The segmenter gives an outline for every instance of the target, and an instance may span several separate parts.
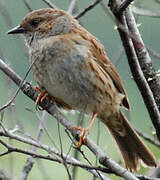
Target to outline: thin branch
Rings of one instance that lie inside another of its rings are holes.
[[[51,0],[41,0],[46,3],[50,8],[57,9],[57,8],[54,4],[49,1]]]
[[[58,158],[53,158],[52,156],[48,155],[47,156],[35,153],[36,152],[28,151],[19,148],[15,148],[9,145],[5,142],[0,139],[0,143],[5,146],[8,150],[9,151],[6,151],[10,153],[15,152],[28,155],[33,156],[31,157],[47,160],[57,162],[61,164],[63,164],[63,160]],[[82,163],[79,161],[75,160],[73,161],[74,158],[69,157],[67,156],[66,160],[67,164],[69,164],[73,166],[75,166],[91,171],[91,172],[95,170],[97,171],[101,171],[105,173],[114,173],[108,169],[98,166],[94,166],[86,165]],[[140,175],[135,175],[141,180],[160,180],[160,178],[153,178],[153,177],[151,178],[146,176]],[[111,180],[107,177],[104,177],[101,173],[101,177],[104,179],[102,180]],[[97,178],[101,178],[100,177],[93,173]],[[8,130],[5,131],[8,133]],[[40,147],[42,146],[40,145],[39,145]],[[17,137],[16,138],[18,141]],[[14,137],[14,134],[13,135]],[[38,144],[37,145],[38,147]]]
[[[62,155],[63,163],[63,164],[67,172],[69,179],[69,180],[73,180],[72,176],[68,167],[68,165],[66,161],[63,157]]]
[[[72,180],[72,175],[70,173],[68,166],[66,162],[66,159],[63,155],[63,150],[62,141],[61,136],[62,138],[60,130],[60,125],[58,121],[57,120],[58,132],[58,136],[60,144],[61,153],[61,157],[63,161],[63,164],[67,172],[69,179],[70,180]]]
[[[125,15],[126,16],[119,14],[121,15],[115,13],[114,9],[115,3],[119,4],[117,3],[120,1],[110,0],[109,4],[112,11],[116,18],[118,26],[118,30],[124,47],[125,49],[128,60],[132,74],[135,80],[140,91],[151,118],[152,122],[153,123],[156,130],[157,135],[160,140],[160,114],[159,109],[156,104],[160,104],[160,102],[159,97],[160,99],[159,92],[160,92],[159,87],[160,82],[158,77],[153,67],[152,63],[142,40],[139,36],[140,36],[138,31],[133,32],[132,30],[133,26],[131,26],[131,24],[133,19],[134,28],[136,27],[136,24],[134,19],[129,18],[128,15],[128,10],[125,11],[127,12]],[[130,28],[132,36],[128,36],[128,25]],[[150,76],[151,76],[151,82],[148,81]],[[126,17],[124,17],[127,16],[127,24],[126,21]],[[141,62],[141,67],[140,65]],[[144,76],[145,73],[145,78]]]
[[[9,28],[12,27],[14,25],[13,20],[12,18],[14,18],[10,15],[6,1],[0,1],[0,13],[2,16],[4,20],[4,23],[7,25],[5,26]],[[16,40],[15,42],[17,45],[20,51],[22,51],[24,54],[25,56],[26,54],[25,52],[24,41],[22,43],[22,38],[21,38],[18,36],[16,36]]]
[[[96,1],[92,3],[87,7],[75,16],[74,17],[75,19],[79,19],[80,18],[84,15],[89,11],[94,8],[97,4],[98,4],[103,0],[94,0]]]
[[[25,165],[23,169],[22,174],[20,178],[20,180],[26,180],[34,164],[34,158],[35,157],[31,156],[27,158]],[[37,142],[40,142],[40,139],[42,135],[44,126],[46,126],[43,124],[45,124],[48,114],[46,111],[43,111],[42,115],[40,119],[39,127],[37,132],[36,139]],[[37,151],[37,147],[33,146],[32,146],[31,150],[36,153]]]
[[[150,48],[147,47],[147,49],[150,55],[158,59],[160,59],[160,54],[156,52],[155,51],[150,49]]]
[[[7,172],[3,169],[0,168],[0,179],[3,180],[14,180],[14,178],[9,174],[7,173],[9,172]]]
[[[21,87],[22,85],[23,87],[23,82],[24,84],[25,80],[27,77],[29,73],[30,72],[33,65],[36,61],[38,59],[34,59],[36,60],[31,64],[26,73],[23,79],[22,81],[21,79],[21,81],[17,79],[20,83],[18,88],[13,96],[5,105],[0,108],[0,112],[1,111],[10,106],[13,102],[20,91]],[[6,67],[5,66],[5,62],[3,65],[4,70]],[[4,62],[0,59],[2,62],[0,63],[2,63]],[[11,78],[13,81],[12,77]],[[8,72],[9,74],[9,71]]]
[[[133,35],[137,37],[137,39],[132,39],[132,40],[136,54],[138,58],[141,68],[145,77],[154,97],[156,104],[155,106],[158,106],[159,113],[160,111],[160,98],[159,94],[160,90],[160,79],[155,70],[153,66],[152,61],[145,46],[136,24],[133,14],[130,8],[128,8],[125,13],[126,13],[126,19],[128,27],[130,31]],[[152,117],[152,122],[156,130],[156,134],[157,134],[159,141],[160,139],[160,113],[158,119]]]
[[[137,175],[137,177],[141,180],[160,180],[160,178],[157,178],[145,176],[141,175]]]
[[[108,5],[112,11],[113,12],[111,13],[111,12],[106,5],[102,2],[100,3],[102,8],[103,8],[104,11],[106,15],[110,17],[112,21],[116,24],[117,28],[118,29],[119,29],[125,33],[128,37],[129,38],[133,38],[136,42],[137,38],[137,37],[130,32],[129,32],[127,27],[126,29],[126,26],[121,23],[117,18],[116,20],[116,16],[119,17],[119,13],[117,14],[116,15],[117,11],[115,9],[114,5],[112,5],[111,1],[113,0],[109,1]],[[114,13],[115,16],[113,16],[113,14],[111,14]]]
[[[158,147],[160,147],[160,142],[157,140],[152,138],[146,134],[141,132],[139,129],[135,128],[136,131],[139,135],[152,144]]]
[[[100,4],[102,8],[107,16],[108,17],[109,16],[114,22],[113,17],[114,19],[113,15],[109,9],[103,1],[101,1]]]
[[[117,6],[117,13],[121,14],[121,13],[125,11],[126,9],[134,0],[125,0],[125,2],[124,0],[118,8]]]
[[[156,18],[160,18],[160,11],[157,11],[153,10],[155,11],[151,10],[142,8],[134,7],[136,6],[132,7],[133,14],[134,13],[138,15],[152,17]]]
[[[124,54],[124,48],[122,48],[124,47],[120,48],[118,52],[117,52],[115,57],[116,57],[114,61],[113,62],[113,63],[116,67],[118,64],[118,63],[121,59]]]
[[[40,159],[36,159],[37,165],[39,170],[41,174],[42,179],[47,180],[51,180],[52,178],[52,176],[51,178],[46,170],[48,170],[48,166],[47,164],[47,169],[42,162],[42,160]]]
[[[75,9],[77,1],[78,0],[71,0],[71,2],[67,11],[69,14],[72,14],[74,9]]]
[[[7,152],[11,153],[12,152],[16,152],[24,154],[29,155],[35,158],[39,158],[56,162],[63,164],[63,160],[61,159],[61,153],[56,149],[50,147],[46,145],[39,143],[35,142],[37,141],[30,140],[27,138],[22,137],[11,132],[6,129],[6,131],[4,132],[1,131],[0,134],[0,136],[3,136],[11,138],[24,143],[27,144],[29,144],[44,150],[48,152],[50,155],[45,156],[45,155],[38,154],[32,151],[27,151],[19,148],[15,148],[9,145],[0,139],[0,143],[4,145],[8,150]],[[87,170],[93,174],[97,176],[96,177],[100,178],[96,171],[99,170],[103,172],[108,172],[106,173],[112,172],[105,168],[104,168],[87,165],[86,165],[72,157],[68,155],[63,154],[63,155],[66,159],[67,164],[71,164],[70,165],[79,167],[83,168]],[[51,156],[52,153],[58,156],[59,158],[55,158]],[[109,180],[108,178],[101,174],[104,180]]]
[[[24,0],[24,3],[27,8],[29,12],[33,11],[32,7],[31,6],[28,1],[29,0]]]
[[[6,1],[0,1],[0,13],[5,21],[5,22],[7,26],[12,26],[13,22],[8,10],[7,6],[5,2]]]

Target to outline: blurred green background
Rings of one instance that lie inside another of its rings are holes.
[[[139,129],[151,136],[154,132],[154,130],[149,116],[143,101],[130,72],[126,57],[124,53],[117,62],[117,60],[123,48],[114,23],[110,17],[105,14],[100,4],[84,15],[80,20],[83,26],[100,40],[104,46],[110,59],[116,66],[124,82],[129,98],[131,106],[131,111],[127,115],[132,124]],[[1,26],[0,31],[0,57],[6,61],[21,77],[24,77],[29,65],[28,60],[27,49],[22,37],[18,35],[10,36],[6,32],[10,29],[20,23],[21,19],[28,13],[28,10],[24,4],[23,0],[0,0],[0,22]],[[34,137],[35,138],[39,123],[36,113],[35,104],[20,91],[14,102],[15,105],[4,112],[3,124],[10,129],[14,128],[16,124],[19,124],[20,128]],[[160,53],[159,38],[159,30],[160,24],[158,18],[144,17],[142,16],[138,18],[139,30],[147,47],[149,47],[155,51]],[[41,161],[37,160],[29,176],[28,180],[39,179],[45,179],[48,175],[48,179],[68,179],[65,168],[61,165],[53,162],[45,161]],[[93,129],[91,131],[90,136],[95,142],[100,137],[99,145],[107,154],[111,158],[120,163],[120,159],[113,142],[102,123],[101,124],[98,120],[94,125]],[[0,167],[5,169],[18,179],[20,176],[27,157],[16,153],[11,154],[0,158]],[[0,70],[0,106],[4,105],[14,94],[17,88]],[[46,126],[52,137],[58,146],[60,146],[60,141],[58,137],[58,126],[56,120],[49,116]],[[71,145],[69,138],[65,132],[63,127],[60,126],[60,131],[62,139],[63,151],[67,153]],[[158,4],[154,1],[139,0],[134,2],[133,6],[137,4],[141,1],[141,6],[147,8],[154,10],[160,10]],[[59,8],[67,10],[71,0],[52,0],[52,2]],[[85,179],[93,179],[91,174],[79,168],[76,180]],[[45,8],[48,7],[45,3],[40,0],[30,1],[29,2],[33,9]],[[80,1],[77,0],[77,7],[78,11],[83,9],[91,3],[91,0]],[[96,163],[96,159],[84,146],[82,149],[90,161],[95,165]],[[76,124],[79,116],[78,113],[69,113],[63,113]],[[160,64],[160,60],[153,57],[152,58],[154,66],[158,71]],[[42,138],[42,142],[51,146],[53,146],[45,133]],[[148,145],[159,159],[159,150],[150,144]],[[85,116],[83,127],[87,127],[89,117]],[[27,81],[34,83],[31,72],[27,78]],[[141,168],[140,173],[144,173],[148,171],[148,169]],[[111,178],[115,180],[121,178],[113,176]],[[19,146],[17,142],[13,141],[12,144]],[[4,151],[0,144],[0,152]],[[28,146],[22,145],[20,147],[28,148]],[[28,111],[27,109],[33,110],[35,112]],[[40,115],[42,112],[36,112]],[[85,162],[81,156],[80,158]],[[103,2],[107,5],[106,1]]]

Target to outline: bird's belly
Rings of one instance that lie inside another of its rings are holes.
[[[90,81],[89,82],[89,77],[84,77],[83,74],[71,71],[71,70],[67,72],[67,71],[61,69],[61,71],[54,71],[54,75],[50,76],[50,84],[46,83],[47,91],[56,98],[61,100],[68,105],[73,109],[74,109],[88,113],[91,113],[92,111],[92,107],[91,109],[92,104],[95,104],[96,90],[92,85]]]
[[[90,80],[91,78],[89,74],[80,70],[76,68],[66,67],[66,65],[59,63],[54,63],[42,68],[42,65],[38,64],[38,67],[35,66],[33,71],[34,73],[35,79],[39,86],[45,88],[45,89],[49,94],[62,102],[73,109],[83,112],[88,113],[95,111],[95,105],[97,102],[97,98],[99,99],[103,99],[102,95],[100,95],[96,88],[93,85]]]

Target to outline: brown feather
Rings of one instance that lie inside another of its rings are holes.
[[[110,77],[112,80],[115,86],[119,92],[125,95],[123,100],[122,103],[122,104],[125,108],[130,109],[130,107],[128,97],[125,90],[123,83],[119,75],[114,66],[110,61],[109,58],[108,58],[103,46],[101,44],[96,38],[83,28],[82,27],[80,32],[78,28],[76,29],[74,29],[74,33],[76,33],[81,36],[81,37],[89,42],[90,42],[91,46],[90,47],[92,54],[95,59],[95,60]]]
[[[103,121],[107,126],[110,132],[114,138],[117,144],[122,155],[123,159],[125,163],[126,168],[130,170],[131,171],[137,171],[139,168],[141,159],[147,166],[153,167],[152,166],[156,167],[157,165],[156,159],[154,157],[151,152],[147,147],[141,140],[138,136],[137,134],[131,126],[130,124],[121,112],[111,116],[109,122],[107,118],[107,121],[103,120]]]

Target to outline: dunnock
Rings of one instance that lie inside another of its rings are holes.
[[[92,117],[89,126],[86,130],[81,129],[82,133],[79,144],[80,145],[89,131],[96,116],[105,124],[114,138],[118,146],[121,153],[127,169],[131,170],[137,170],[141,159],[147,166],[156,166],[157,164],[153,155],[140,139],[126,118],[119,109],[123,106],[129,110],[129,102],[121,79],[115,68],[111,63],[105,52],[104,48],[98,40],[78,23],[73,17],[66,12],[61,10],[56,10],[47,8],[34,11],[25,16],[20,25],[19,25],[8,32],[10,34],[23,33],[29,50],[30,62],[34,63],[32,69],[35,80],[42,92],[46,91],[60,106],[66,109],[74,109],[87,114],[92,114]]]

